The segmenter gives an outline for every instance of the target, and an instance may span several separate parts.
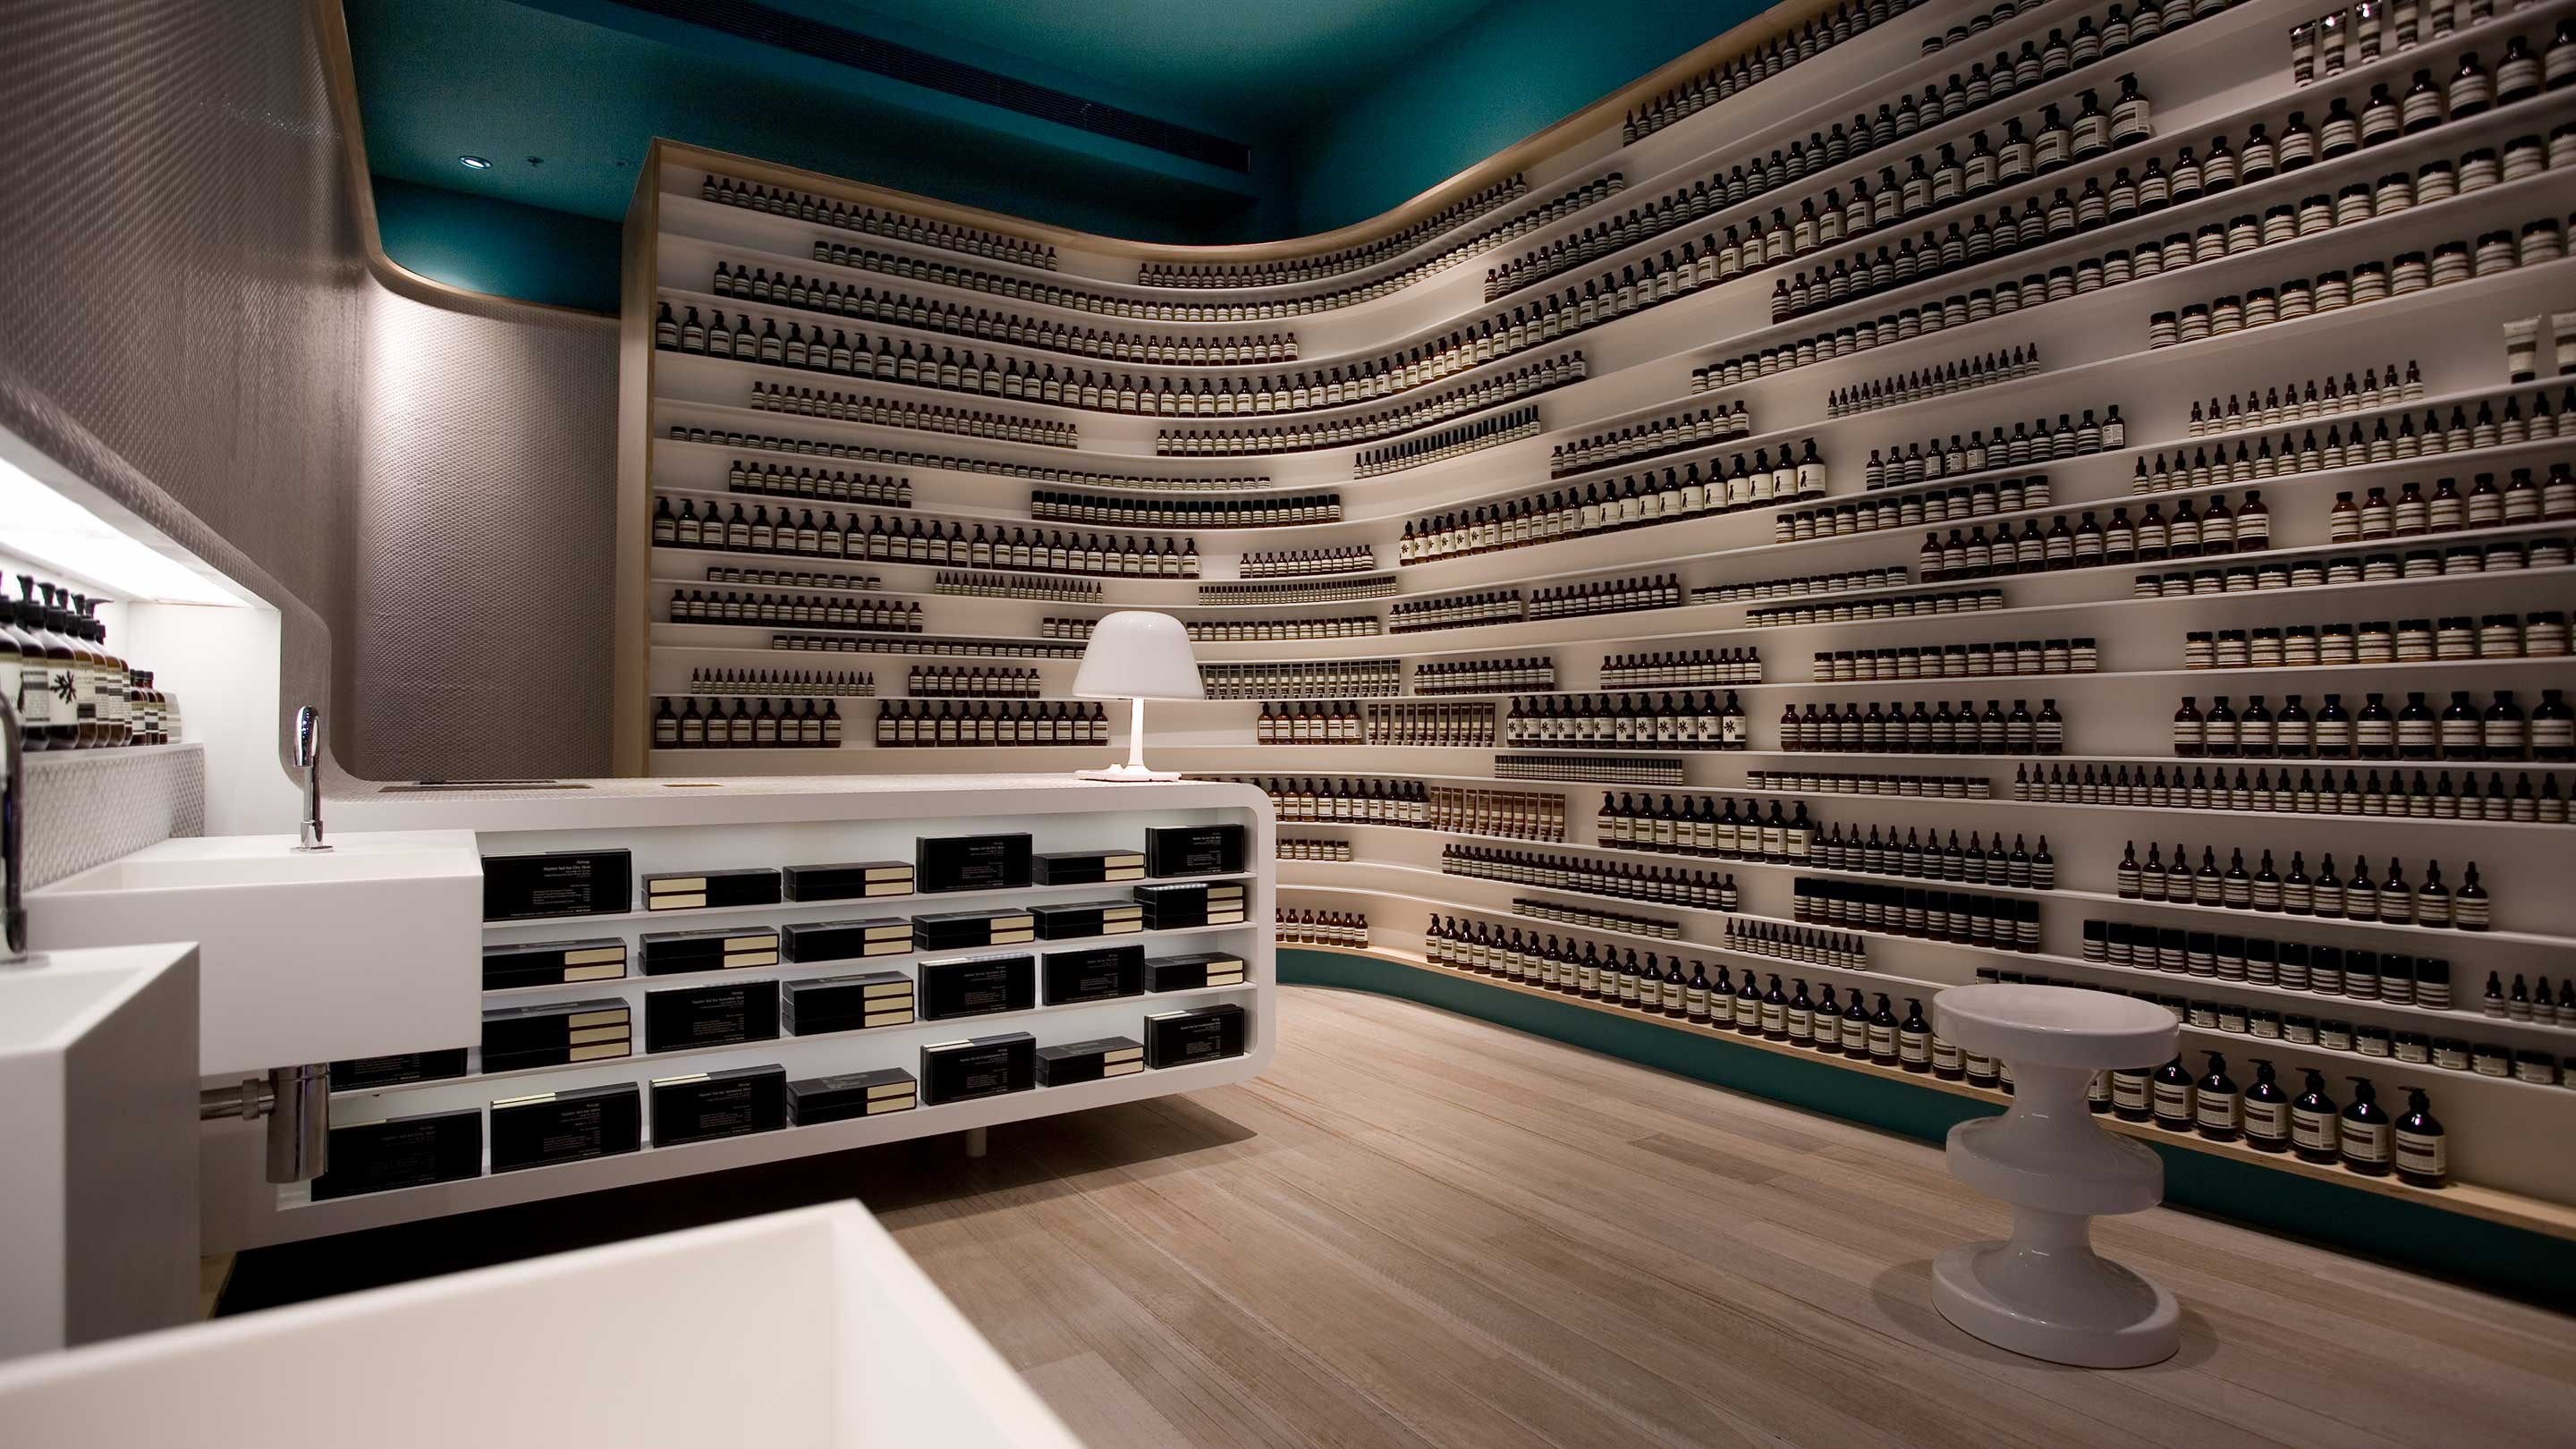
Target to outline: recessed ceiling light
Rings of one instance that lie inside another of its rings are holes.
[[[464,166],[470,169],[480,170],[491,169],[493,164],[489,159],[476,155],[459,155],[458,161]]]

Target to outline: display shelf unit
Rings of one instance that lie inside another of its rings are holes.
[[[982,954],[964,949],[686,973],[642,974],[641,937],[652,932],[882,917],[1065,900],[1126,899],[1135,883],[1020,887],[769,905],[568,916],[480,923],[485,945],[614,938],[627,945],[630,974],[620,979],[479,991],[489,1009],[616,998],[631,1008],[632,1056],[491,1072],[469,1041],[464,1075],[333,1092],[335,1127],[427,1113],[482,1112],[498,1099],[660,1079],[727,1067],[780,1065],[791,1080],[896,1066],[917,1074],[924,1045],[995,1033],[1030,1032],[1041,1047],[1120,1035],[1142,1041],[1148,1012],[1236,1004],[1247,1012],[1245,1052],[1237,1057],[831,1123],[655,1147],[648,1113],[640,1151],[501,1172],[481,1175],[318,1201],[304,1184],[273,1188],[261,1180],[256,1130],[209,1138],[207,1231],[212,1250],[230,1250],[991,1125],[1201,1088],[1254,1076],[1273,1054],[1272,814],[1259,792],[1222,783],[1114,784],[1023,774],[817,779],[770,774],[756,778],[600,781],[561,791],[482,789],[345,802],[334,824],[359,830],[397,818],[416,830],[446,820],[471,824],[483,857],[604,848],[629,851],[635,879],[655,874],[845,861],[912,860],[920,838],[995,832],[1029,833],[1036,852],[1143,847],[1148,828],[1206,825],[1240,826],[1247,851],[1244,871],[1184,878],[1246,886],[1244,922],[989,948],[1032,954],[1134,943],[1150,956],[1223,949],[1246,960],[1244,982],[813,1035],[794,1034],[659,1052],[644,1051],[644,1001],[651,991],[738,984],[774,991],[785,981],[886,970],[916,977],[922,959]]]
[[[2576,465],[2576,421],[2560,422],[2575,376],[2507,377],[2501,326],[2564,306],[2576,260],[2535,250],[2527,264],[2169,347],[2149,347],[2150,315],[2551,221],[2576,211],[2576,165],[2516,167],[2512,179],[2381,205],[2382,182],[2546,135],[2567,117],[2563,91],[2519,98],[2296,168],[2089,225],[1786,316],[1770,305],[1778,283],[2146,167],[2328,109],[2522,38],[2540,50],[2576,0],[2478,14],[2306,87],[2291,84],[2287,30],[2314,17],[2298,0],[2237,0],[2131,48],[1927,124],[1486,298],[1484,273],[2037,40],[2106,18],[2107,5],[2038,0],[1960,49],[1917,50],[1942,15],[1909,9],[1648,135],[1622,140],[1621,113],[1809,14],[1784,6],[1375,224],[1308,241],[1191,250],[1081,235],[744,159],[658,142],[630,213],[622,473],[619,769],[725,780],[783,768],[837,781],[926,769],[1094,765],[1120,747],[876,747],[867,710],[848,713],[838,750],[648,750],[651,700],[684,695],[693,669],[871,668],[894,700],[907,659],[1033,670],[1040,704],[1068,701],[1079,641],[1056,636],[1110,608],[1160,608],[1194,624],[1371,619],[1381,632],[1197,642],[1204,665],[1283,667],[1395,660],[1398,694],[1346,693],[1356,703],[1493,704],[1540,695],[1737,693],[1750,719],[1749,751],[1256,743],[1259,698],[1157,705],[1149,743],[1158,762],[1208,777],[1358,778],[1564,797],[1566,843],[1318,820],[1289,823],[1351,844],[1351,863],[1283,862],[1284,907],[1365,911],[1368,899],[1493,912],[1515,893],[1691,922],[1689,940],[1718,941],[1724,924],[1653,904],[1439,874],[1444,841],[1736,874],[1747,919],[1789,922],[1798,879],[1941,888],[1938,882],[1641,851],[1593,842],[1593,812],[1623,792],[1803,801],[1817,821],[2049,835],[2061,890],[1962,889],[2039,906],[2038,956],[1871,935],[1871,961],[1930,990],[1990,967],[2502,1042],[2570,1066],[2576,1029],[2149,973],[2080,959],[2085,916],[2450,958],[2455,992],[2473,999],[2488,970],[2559,979],[2576,956],[2576,904],[2554,887],[2576,863],[2570,825],[2010,799],[2017,767],[2501,774],[2576,785],[2571,762],[2177,758],[2168,725],[2182,696],[2428,694],[2576,692],[2576,658],[2543,656],[2346,665],[2183,667],[2186,632],[2564,611],[2576,509],[2430,537],[2334,540],[2328,516],[2336,495]],[[912,516],[1008,530],[1196,541],[1201,579],[1102,577],[1096,602],[925,594],[938,564],[854,559],[814,566],[878,574],[884,601],[920,604],[927,638],[1066,650],[1065,657],[770,649],[794,624],[670,622],[668,594],[732,555],[647,548],[639,536],[656,495],[716,504],[779,502],[725,488],[732,459],[902,474],[914,485]],[[1494,321],[1492,348],[1367,401],[1255,416],[1158,415],[1068,408],[655,354],[650,309],[664,299],[1070,370],[1231,383],[1352,369]],[[1650,305],[1541,319],[1550,299],[1808,201],[2037,116],[2127,76],[2154,102],[2152,135],[2139,143],[1657,295]],[[2441,862],[2450,880],[2473,858],[2497,901],[2493,932],[2474,934],[2116,900],[2112,868],[2130,838],[2260,852]],[[1398,540],[1448,516],[1808,443],[1826,462],[1825,495],[1405,563]],[[1200,458],[1154,455],[1160,432],[1230,433],[1374,414],[1581,349],[1586,376],[1536,397],[1537,435],[1381,473],[1359,470],[1364,445]],[[2241,501],[2253,489],[2270,512],[2262,551],[1925,583],[1916,570],[1924,534]],[[2483,1217],[2484,1193],[2528,1193],[2542,1218],[2576,1203],[2576,1176],[2524,1165],[2516,1144],[2564,1135],[2576,1093],[2192,1030],[2193,1048],[2279,1056],[2430,1087],[2456,1144],[2462,1185],[2419,1198]],[[1296,361],[1221,366],[1138,363],[713,296],[717,261],[1104,334],[1294,337]],[[1780,706],[2054,698],[2068,720],[2062,756],[1784,751]],[[2358,187],[2375,193],[2363,212],[2000,312],[1813,348],[1916,309]],[[1671,574],[1686,591],[1893,568],[1904,578],[1875,587],[1390,634],[1399,604]],[[2524,422],[2446,449],[2142,492],[2131,481],[2160,459],[2507,411]],[[751,410],[725,391],[754,376],[1075,423],[1081,446],[1062,449]],[[702,201],[707,174],[1001,231],[1055,247],[1055,273]],[[2127,436],[2103,451],[1865,490],[1862,463],[1874,452],[2117,407]],[[2096,641],[2093,673],[1818,681],[1815,652],[2073,637]],[[1189,528],[1038,520],[1030,499],[1043,490],[1139,501],[1333,496],[1340,516],[1294,524]],[[1138,268],[1252,265],[1358,246],[1513,173],[1521,196],[1332,276],[1238,287],[1154,285]],[[1209,604],[1198,585],[1239,580],[1246,553],[1365,546],[1396,592],[1367,599]],[[2474,547],[2535,564],[2298,587],[2140,596],[2137,580]],[[1927,497],[2042,473],[2048,504],[1800,539],[1780,531],[1795,513]],[[1829,410],[1831,392],[2018,346],[2039,351],[2031,374],[1858,413]],[[2390,378],[2368,406],[2191,430],[2194,405],[2372,369]],[[1741,403],[1750,433],[1557,472],[1552,450],[1584,438]],[[1603,690],[1605,655],[1754,647],[1760,682]],[[1753,788],[1752,770],[1978,777],[1991,794],[1970,800]],[[1416,692],[1418,666],[1535,656],[1555,670],[1550,691]],[[1501,778],[1502,754],[1567,754],[1598,765],[1677,759],[1678,785]],[[2001,608],[1800,622],[1772,610],[1994,591]],[[1531,226],[1506,222],[1614,170],[1626,185]],[[764,437],[876,452],[854,461],[759,446]],[[1809,345],[1723,385],[1707,377],[1745,356]],[[670,440],[672,423],[751,435],[749,446]],[[812,259],[818,239],[881,253],[863,267]],[[1270,691],[1288,707],[1336,697],[1304,686]],[[1371,925],[1401,944],[1406,919]]]

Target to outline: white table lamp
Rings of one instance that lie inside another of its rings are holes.
[[[1132,703],[1128,760],[1123,765],[1077,771],[1077,778],[1113,781],[1174,781],[1180,773],[1148,770],[1143,760],[1144,704],[1146,699],[1202,700],[1207,696],[1184,624],[1170,615],[1145,611],[1119,611],[1096,621],[1071,691],[1075,697],[1089,699],[1128,698]]]

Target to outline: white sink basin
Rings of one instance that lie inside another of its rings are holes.
[[[201,945],[201,1071],[209,1076],[255,1073],[274,1067],[471,1044],[479,1033],[480,862],[471,831],[341,833],[326,853],[297,853],[292,835],[172,839],[30,893],[31,938],[39,950],[194,940]]]

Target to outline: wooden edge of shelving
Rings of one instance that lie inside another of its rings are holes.
[[[2420,1189],[2391,1178],[2374,1178],[2306,1162],[2289,1155],[2262,1152],[2238,1143],[2221,1143],[2104,1116],[2096,1119],[2103,1128],[2153,1144],[2217,1157],[2466,1216],[2559,1239],[2576,1241],[2576,1207],[2511,1192],[2458,1182],[2443,1189]],[[2010,1105],[2011,1094],[1739,1034],[1732,1030],[1663,1018],[1518,982],[1433,966],[1420,956],[1383,947],[1360,948],[1280,942],[1279,951],[1314,951],[1362,958],[1509,993],[1525,995],[1617,1018],[2000,1106]]]

